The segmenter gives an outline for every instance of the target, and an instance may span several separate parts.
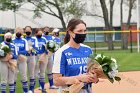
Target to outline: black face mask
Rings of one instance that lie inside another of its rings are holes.
[[[10,38],[6,38],[6,42],[11,42],[13,40]]]
[[[45,35],[48,35],[50,33],[48,32],[44,32]]]
[[[72,39],[78,44],[81,43],[83,43],[86,37],[86,34],[75,34],[75,38]]]
[[[41,38],[43,36],[41,35],[37,35],[37,38]]]
[[[59,36],[59,33],[55,33],[55,36]]]
[[[16,37],[20,38],[21,37],[21,33],[16,33]]]
[[[31,32],[26,32],[26,35],[29,36],[31,35]]]

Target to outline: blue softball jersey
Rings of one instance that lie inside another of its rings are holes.
[[[38,43],[37,38],[29,36],[26,36],[25,38],[30,46],[29,42],[30,43],[31,43],[32,46],[37,52],[38,48]],[[32,53],[32,55],[35,55],[35,53]],[[31,54],[26,54],[29,55]]]
[[[28,51],[28,44],[26,39],[22,38],[16,38],[16,37],[12,40],[13,42],[17,48],[18,54],[27,55]]]
[[[2,42],[1,45],[5,45],[10,46],[8,47],[12,50],[11,51],[13,58],[11,59],[17,59],[17,57],[18,55],[16,46],[12,43],[9,43],[9,44],[5,42]]]
[[[55,39],[54,38],[54,37],[50,35],[43,35],[43,38],[44,36],[47,41]]]
[[[55,37],[54,40],[56,42],[60,44],[61,44],[61,39],[57,37]]]
[[[38,49],[37,54],[41,54],[45,53],[48,54],[48,52],[45,47],[45,46],[47,42],[47,40],[43,37],[40,38],[36,37],[35,38],[37,39],[38,43]]]
[[[89,57],[92,53],[92,49],[89,47],[83,44],[80,44],[80,47],[78,49],[71,47],[70,46],[66,44],[57,51],[55,52],[54,59],[54,63],[52,72],[55,73],[59,73],[65,76],[74,76],[79,75],[85,73],[86,73],[87,67],[87,61]]]

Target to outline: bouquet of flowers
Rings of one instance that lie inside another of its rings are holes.
[[[8,47],[10,46],[5,45],[0,45],[0,58],[3,58],[7,56],[7,53],[8,55],[11,51],[12,50]]]
[[[36,53],[36,50],[31,46],[33,45],[32,41],[29,40],[28,43],[29,51],[32,53]]]
[[[94,71],[97,75],[98,78],[106,78],[112,83],[115,81],[113,80],[120,81],[121,79],[121,78],[117,76],[118,72],[118,67],[116,59],[115,59],[111,57],[106,56],[102,54],[96,54],[94,57],[92,54],[88,61],[87,71],[89,71],[94,70]]]
[[[6,63],[9,68],[13,71],[15,71],[17,64],[16,60],[10,59],[9,57],[11,54],[11,48],[10,50],[9,46],[5,45],[0,45],[0,60],[3,61],[8,61]]]
[[[57,51],[60,47],[60,44],[59,44],[52,40],[49,40],[46,45],[46,47],[49,51],[53,53]]]

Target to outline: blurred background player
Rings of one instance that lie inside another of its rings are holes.
[[[30,83],[29,92],[27,93],[34,93],[35,79],[35,68],[36,62],[35,58],[36,52],[38,49],[38,42],[36,38],[34,37],[32,37],[32,30],[31,26],[26,26],[25,29],[25,35],[26,33],[25,39],[27,40],[28,44],[29,48],[28,46],[29,50],[27,54],[27,63],[29,74],[30,79]]]
[[[4,40],[1,44],[1,45],[5,45],[9,46],[9,47],[11,50],[11,54],[7,57],[6,58],[7,61],[5,62],[1,61],[0,63],[1,63],[0,67],[1,75],[1,93],[6,93],[6,86],[8,82],[9,86],[9,93],[15,93],[14,89],[14,85],[15,75],[16,68],[14,69],[9,68],[7,64],[9,60],[12,60],[10,59],[15,60],[11,62],[16,62],[18,54],[17,55],[17,50],[15,45],[12,43],[11,44],[12,38],[12,34],[9,32],[5,34],[4,36]],[[18,63],[13,63],[16,64]]]
[[[28,89],[27,74],[27,57],[26,56],[28,53],[29,48],[28,50],[28,44],[26,39],[22,38],[23,32],[23,28],[18,27],[17,29],[16,27],[15,39],[14,37],[13,42],[17,48],[18,53],[17,66],[20,73],[21,81],[22,81],[22,85],[24,93],[28,93]]]
[[[45,37],[49,42],[49,40],[53,40],[54,38],[50,33],[50,28],[46,26],[46,27],[43,28],[43,37]]]
[[[47,59],[48,53],[48,52],[45,46],[47,42],[47,40],[42,36],[43,32],[42,29],[36,29],[35,33],[36,39],[37,39],[39,48],[38,47],[36,59],[37,61],[35,69],[35,76],[38,77],[39,77],[39,84],[40,84],[42,91],[42,93],[47,93],[45,89],[44,90],[45,80],[45,74],[46,68],[48,61],[48,57]],[[38,75],[39,73],[39,76]]]
[[[49,52],[48,57],[47,71],[48,79],[50,87],[48,88],[52,89],[56,89],[59,87],[54,86],[53,83],[53,79],[52,70],[53,64],[53,60],[52,56],[53,54]],[[47,42],[51,40],[55,40],[53,39],[56,38],[51,35],[49,35],[49,30],[50,32],[49,27],[44,27],[43,31],[44,33],[43,37],[45,37],[47,41]]]
[[[54,37],[54,39],[52,39],[60,45],[61,45],[61,40],[59,36],[59,31],[61,30],[57,28],[54,28],[53,32],[52,30],[52,33]]]

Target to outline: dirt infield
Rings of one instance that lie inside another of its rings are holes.
[[[136,71],[134,72],[123,72],[118,75],[122,78],[122,79],[120,83],[116,82],[113,83],[115,84],[110,83],[109,81],[104,79],[105,80],[100,80],[100,82],[96,84],[93,84],[93,89],[94,91],[92,92],[97,93],[140,93],[140,71]],[[49,90],[48,88],[48,84],[45,85],[45,86],[48,93],[57,93],[56,90]],[[35,89],[35,93],[40,93],[42,92],[37,89]]]

